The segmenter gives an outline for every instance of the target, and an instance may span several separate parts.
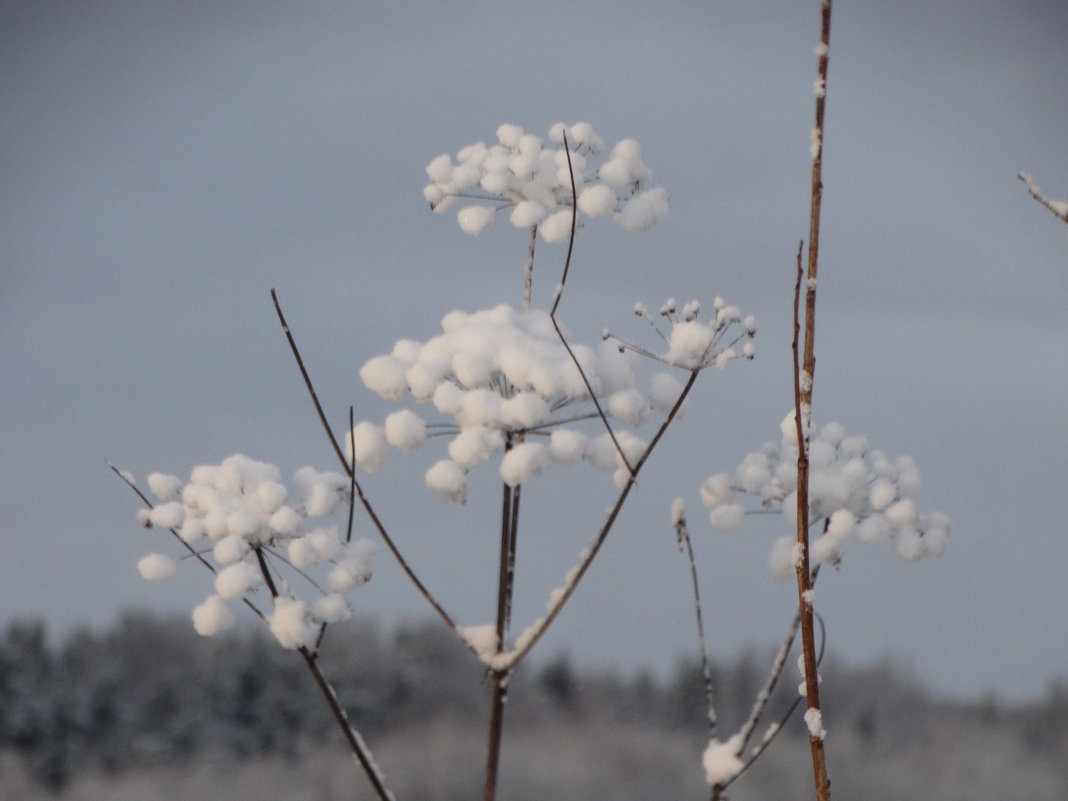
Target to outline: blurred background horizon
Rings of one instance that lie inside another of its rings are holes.
[[[797,242],[806,236],[818,3],[710,2],[535,4],[470,1],[428,6],[379,2],[13,1],[0,9],[0,265],[0,436],[0,624],[40,618],[57,637],[84,624],[103,631],[126,609],[189,613],[211,584],[189,564],[166,586],[142,581],[135,564],[146,552],[174,547],[134,521],[139,502],[106,467],[181,475],[237,452],[278,464],[287,477],[304,464],[333,469],[332,457],[276,321],[268,293],[275,287],[327,411],[338,430],[355,403],[358,417],[380,421],[391,408],[360,385],[358,367],[402,338],[428,339],[448,311],[520,302],[527,234],[502,219],[476,240],[423,203],[424,165],[513,123],[543,137],[554,122],[588,120],[608,144],[632,136],[672,204],[667,218],[647,233],[625,233],[609,221],[591,221],[580,233],[560,319],[579,341],[595,342],[604,327],[639,338],[647,332],[631,314],[634,303],[721,296],[759,319],[756,361],[701,377],[686,416],[668,433],[598,560],[536,654],[570,653],[578,666],[665,673],[696,648],[688,567],[676,549],[668,513],[673,497],[685,497],[699,562],[711,652],[723,658],[778,643],[792,615],[793,588],[768,577],[764,559],[782,524],[770,519],[728,536],[710,530],[697,494],[701,482],[777,436],[790,402],[790,309]],[[920,509],[950,514],[955,530],[943,557],[905,565],[885,549],[850,544],[841,570],[822,575],[817,595],[833,655],[857,666],[892,659],[940,697],[1034,702],[1068,674],[1068,545],[1061,502],[1066,449],[1068,247],[1064,226],[1031,199],[1015,175],[1026,169],[1052,198],[1068,198],[1065,150],[1068,5],[1054,1],[958,0],[863,4],[837,2],[831,30],[814,412],[818,425],[835,420],[891,455],[913,455],[924,478]],[[486,465],[465,508],[445,505],[422,485],[431,453],[397,454],[363,484],[415,568],[462,624],[492,620],[497,480]],[[531,483],[521,543],[515,630],[541,614],[547,598],[594,532],[613,493],[607,476],[582,467]],[[372,582],[353,597],[358,611],[392,626],[429,617],[426,606],[383,550]],[[538,242],[535,299],[548,302],[565,249]]]

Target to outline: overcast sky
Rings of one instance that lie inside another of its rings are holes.
[[[554,122],[588,120],[608,143],[633,136],[672,203],[668,218],[649,233],[628,233],[599,220],[581,230],[561,318],[577,339],[594,340],[605,326],[641,337],[632,304],[721,295],[760,319],[757,360],[702,377],[688,413],[654,457],[608,546],[539,651],[570,651],[581,664],[667,670],[696,648],[686,566],[675,549],[667,508],[677,494],[689,503],[713,655],[776,644],[791,617],[792,589],[769,578],[764,561],[779,523],[725,536],[707,527],[696,492],[702,480],[776,437],[790,400],[790,305],[796,244],[807,233],[808,155],[819,3],[750,2],[433,3],[104,0],[95,3],[12,0],[0,10],[0,433],[0,615],[6,620],[43,617],[57,634],[79,624],[108,625],[124,609],[188,610],[207,594],[210,579],[187,564],[171,585],[148,585],[136,574],[136,559],[169,543],[134,523],[137,500],[104,466],[108,459],[142,477],[155,470],[180,474],[238,451],[293,469],[335,466],[270,307],[268,289],[276,286],[328,411],[340,427],[349,403],[374,420],[389,410],[359,384],[358,367],[401,337],[430,338],[445,312],[519,301],[526,234],[502,222],[476,240],[423,204],[424,166],[435,156],[492,136],[503,121],[543,135]],[[1064,225],[1030,199],[1015,174],[1028,169],[1053,197],[1068,198],[1067,4],[1010,0],[838,2],[831,37],[815,396],[816,422],[836,420],[890,454],[911,453],[924,475],[921,508],[951,514],[955,531],[944,557],[905,565],[885,549],[851,545],[841,571],[823,575],[817,598],[836,654],[855,663],[890,657],[939,692],[968,698],[991,690],[1010,700],[1040,696],[1053,676],[1068,677],[1068,541],[1063,500],[1068,438],[1068,245]],[[421,485],[429,454],[399,455],[364,485],[415,567],[462,623],[491,622],[497,488],[488,469],[467,507],[445,506]],[[520,549],[517,625],[535,617],[612,500],[605,476],[581,468],[531,486]],[[391,622],[424,618],[424,604],[384,553],[373,582],[355,597],[360,610]],[[535,293],[545,303],[563,258],[563,247],[539,244]]]

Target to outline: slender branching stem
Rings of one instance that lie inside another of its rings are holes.
[[[275,310],[294,357],[321,423],[326,433],[334,451],[342,465],[348,472],[349,464],[339,443],[327,419],[292,333],[283,314],[276,291],[273,287],[270,291]]]
[[[755,697],[753,707],[748,718],[740,731],[741,735],[736,755],[741,758],[765,710],[775,688],[783,672],[800,624],[800,614],[795,614],[793,621],[781,646],[774,659],[765,684]],[[720,801],[725,790],[746,773],[781,732],[787,722],[797,710],[802,700],[800,696],[796,696],[792,702],[776,721],[769,726],[764,735],[744,759],[742,769],[727,781],[714,786],[710,801]],[[817,664],[822,663],[825,651],[826,638],[824,625],[821,616],[814,614],[820,630],[820,641]]]
[[[819,688],[813,617],[811,575],[809,552],[809,477],[808,440],[811,417],[813,381],[815,366],[814,346],[815,328],[815,313],[822,191],[822,160],[831,11],[831,0],[823,0],[821,10],[821,35],[818,53],[818,70],[815,125],[813,133],[808,254],[805,300],[803,360],[799,358],[798,339],[800,328],[800,299],[802,278],[801,253],[799,248],[794,303],[794,336],[793,345],[795,418],[798,448],[797,505],[797,540],[800,551],[796,572],[800,623],[804,662],[807,709],[815,714],[820,712]],[[831,796],[822,733],[810,726],[810,749],[817,801],[829,801]]]
[[[567,253],[565,259],[561,280],[554,292],[553,304],[549,314],[554,317],[560,302],[567,279],[572,256],[577,226],[577,192],[569,144],[565,131],[563,135],[563,145],[568,165],[572,200],[572,214]]]
[[[610,533],[636,480],[638,474],[677,415],[695,383],[700,371],[694,369],[672,408],[652,439],[648,447],[635,465],[628,480],[608,514],[604,523],[585,550],[581,560],[569,574],[565,585],[557,590],[558,594],[546,615],[524,633],[523,641],[509,656],[506,667],[511,668],[519,663],[540,639],[570,598]]]
[[[572,198],[572,216],[568,248],[560,281],[554,293],[554,301],[550,311],[550,317],[557,335],[577,370],[604,426],[611,439],[619,457],[633,477],[636,472],[626,456],[587,376],[569,343],[568,343],[556,318],[556,314],[565,288],[572,256],[577,224],[577,192],[568,140],[564,132],[563,143],[568,165]]]
[[[380,801],[394,801],[394,794],[386,787],[384,775],[376,763],[372,753],[358,731],[352,726],[344,709],[341,705],[332,686],[322,673],[317,658],[307,649],[302,647],[298,649],[322,694],[324,699],[355,757],[371,784]]]
[[[401,552],[373,507],[356,477],[354,466],[345,456],[335,435],[328,422],[293,335],[284,317],[276,291],[272,288],[271,295],[277,315],[324,430],[345,472],[350,477],[350,484],[373,525],[398,563],[405,574],[446,625],[455,633],[459,630],[457,624],[418,577]],[[468,644],[469,649],[478,655],[474,648]]]
[[[676,523],[676,531],[680,550],[685,552],[688,558],[690,569],[696,621],[706,700],[706,710],[711,737],[715,739],[717,718],[712,670],[704,629],[697,568],[692,543],[684,515]]]

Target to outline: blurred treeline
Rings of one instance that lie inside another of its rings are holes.
[[[370,797],[301,659],[255,627],[210,639],[198,638],[187,619],[129,614],[106,632],[79,631],[53,642],[41,623],[13,623],[0,639],[0,799],[195,798],[318,799]],[[840,797],[899,798],[903,797],[1068,799],[1068,685],[1056,683],[1042,700],[1009,708],[991,697],[968,703],[939,701],[891,664],[855,669],[828,659],[822,668],[832,781]],[[504,798],[605,799],[703,798],[700,755],[709,734],[699,662],[682,660],[667,678],[576,671],[564,654],[519,670],[510,686],[502,789]],[[444,801],[478,796],[488,689],[482,667],[447,632],[432,622],[385,632],[368,620],[331,628],[321,658],[351,716],[387,770],[401,800]],[[751,773],[731,788],[730,798],[809,798],[804,723],[792,720]],[[771,656],[751,653],[714,668],[720,732],[728,736],[747,715]],[[796,671],[788,670],[767,719],[780,715],[796,691]]]

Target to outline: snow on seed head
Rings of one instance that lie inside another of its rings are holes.
[[[667,192],[658,186],[657,188],[641,191],[626,201],[621,211],[616,214],[615,218],[620,227],[627,231],[643,231],[652,227],[667,215],[669,203]]]
[[[215,585],[216,593],[225,600],[236,600],[241,598],[249,591],[263,583],[263,578],[258,566],[246,561],[241,561],[227,566],[216,574]]]
[[[318,629],[313,620],[307,604],[300,600],[279,596],[274,599],[274,611],[267,615],[270,631],[284,648],[293,649],[313,646],[318,635]]]
[[[525,483],[546,469],[551,463],[549,451],[542,443],[534,442],[523,442],[507,451],[502,459],[499,470],[502,480],[509,486],[514,487]]]
[[[403,409],[390,414],[386,419],[384,429],[385,437],[389,444],[403,451],[413,450],[422,446],[426,439],[426,424],[418,415],[407,409]]]
[[[147,478],[148,485],[153,494],[161,501],[170,501],[177,495],[182,483],[178,477],[157,472],[149,474]]]
[[[425,476],[425,481],[428,488],[436,492],[445,500],[461,503],[465,501],[468,488],[468,479],[466,471],[456,462],[450,459],[442,459],[435,463],[427,472]]]
[[[830,423],[811,439],[809,450],[809,519],[815,532],[820,521],[826,526],[823,536],[813,536],[811,562],[839,561],[845,543],[852,537],[864,545],[892,541],[895,554],[910,561],[944,552],[951,529],[951,520],[942,513],[919,514],[914,496],[920,489],[919,471],[911,457],[903,456],[892,460],[879,450],[869,451],[867,440],[858,436],[848,436],[841,424]],[[725,473],[712,476],[701,486],[701,497],[715,526],[722,528],[723,510],[735,502],[736,489],[755,499],[757,510],[779,511],[789,526],[796,526],[796,430],[791,411],[781,423],[782,446],[769,445],[746,457],[735,473],[738,487],[732,486]],[[784,544],[775,543],[768,564],[774,574],[786,575]]]
[[[138,570],[142,577],[150,581],[160,582],[165,581],[174,576],[177,570],[177,563],[173,558],[164,554],[153,553],[147,555],[140,560],[137,565]]]
[[[561,464],[574,464],[581,460],[586,450],[588,438],[581,432],[570,429],[557,428],[553,431],[550,437],[550,455],[554,462]]]
[[[216,595],[212,595],[194,609],[192,615],[195,630],[202,636],[213,636],[232,627],[236,619],[232,611],[223,599]]]

